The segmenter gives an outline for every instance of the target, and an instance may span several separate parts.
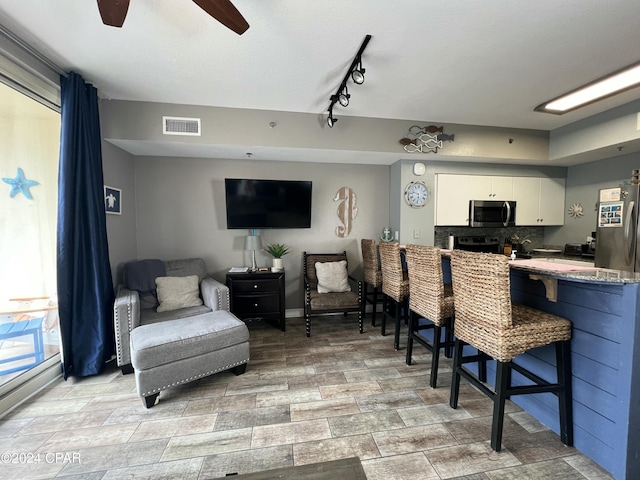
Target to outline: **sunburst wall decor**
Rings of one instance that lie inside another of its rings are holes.
[[[583,216],[584,214],[583,210],[583,206],[579,203],[574,203],[569,207],[568,212],[569,214],[572,218],[577,219]]]

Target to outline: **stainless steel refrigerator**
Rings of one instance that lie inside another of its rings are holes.
[[[640,236],[638,230],[639,226],[640,194],[640,185],[633,184],[620,187],[599,190],[597,220],[595,262],[595,266],[633,272],[640,272],[640,249],[638,243]]]

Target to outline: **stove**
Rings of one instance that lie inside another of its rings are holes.
[[[501,243],[498,237],[463,236],[462,236],[460,237],[455,237],[454,248],[467,251],[491,253],[501,253]]]

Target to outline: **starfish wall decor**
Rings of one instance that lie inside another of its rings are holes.
[[[40,183],[34,180],[29,180],[25,178],[24,172],[22,168],[18,168],[17,173],[15,178],[2,178],[2,181],[8,184],[12,187],[9,193],[10,198],[14,198],[18,193],[22,193],[27,199],[32,200],[33,198],[30,192],[30,187],[38,185]]]

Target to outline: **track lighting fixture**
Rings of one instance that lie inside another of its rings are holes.
[[[348,106],[349,102],[350,95],[348,92],[348,88],[346,85],[344,89],[338,96],[338,101],[340,105],[344,107]]]
[[[348,107],[351,96],[348,91],[347,82],[350,77],[354,83],[359,85],[364,83],[364,76],[365,70],[362,66],[362,61],[361,57],[365,49],[371,38],[371,35],[366,35],[353,61],[335,94],[330,97],[330,102],[328,110],[327,124],[331,129],[338,120],[333,115],[333,106],[337,103],[344,107]]]

